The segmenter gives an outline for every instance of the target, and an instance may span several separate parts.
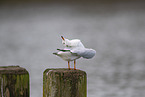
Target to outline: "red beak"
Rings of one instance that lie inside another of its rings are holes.
[[[64,40],[65,40],[63,36],[60,37]]]

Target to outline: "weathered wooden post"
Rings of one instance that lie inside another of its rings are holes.
[[[43,74],[43,97],[87,97],[87,77],[86,72],[80,70],[76,70],[60,69],[46,69]]]
[[[0,97],[29,97],[29,73],[26,71],[27,70],[18,66],[6,66],[4,67],[0,67]]]

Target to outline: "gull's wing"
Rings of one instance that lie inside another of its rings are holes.
[[[94,57],[94,56],[96,53],[96,51],[92,49],[85,48],[81,48],[77,47],[79,48],[75,48],[69,51],[71,51],[71,52],[80,56],[84,58],[89,59],[93,57]]]
[[[95,57],[93,56],[97,53],[96,52],[95,50],[86,48],[76,47],[77,48],[70,49],[66,48],[62,49],[56,49],[59,51],[65,52],[69,52],[76,55],[80,56],[84,58],[89,59],[93,57]],[[54,54],[55,54],[55,53],[54,52]]]
[[[70,49],[64,49],[66,48],[62,49],[56,49],[59,51],[52,54],[56,55],[60,55],[58,54],[65,52],[63,53],[67,52],[71,52]]]
[[[72,49],[65,48],[63,49],[57,49],[58,51],[65,52],[69,52],[75,55],[76,55],[80,56],[76,53],[74,53],[70,50]]]
[[[60,52],[52,53],[55,55],[59,55],[60,53],[64,53],[68,52],[74,55],[79,56],[78,54],[74,53],[72,53],[71,49],[65,48],[63,49],[56,49]]]
[[[79,56],[78,54],[74,53],[71,52],[71,49],[66,48],[68,49],[64,48],[65,49],[58,49],[57,48],[58,52],[52,54],[60,56],[58,55],[63,54],[66,53],[64,54],[68,53],[71,53],[72,55]],[[80,57],[81,57],[81,56],[80,55]]]

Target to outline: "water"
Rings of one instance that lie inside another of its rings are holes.
[[[145,2],[116,3],[104,3],[96,4],[98,3],[91,4],[83,3],[85,4],[75,3],[52,3],[28,4],[6,5],[1,5],[0,8],[0,66],[19,65],[25,68],[29,71],[30,75],[31,87],[31,97],[42,97],[42,87],[43,71],[48,68],[62,68],[67,67],[67,63],[61,59],[51,54],[56,51],[56,48],[62,48],[60,35],[64,35],[63,36],[70,39],[77,38],[81,39],[85,47],[89,47],[95,49],[97,53],[93,59],[89,60],[79,59],[77,62],[77,68],[86,71],[88,76],[88,97],[145,97],[145,31]]]

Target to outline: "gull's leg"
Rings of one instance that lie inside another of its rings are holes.
[[[68,61],[68,68],[70,71],[70,61]]]
[[[76,60],[74,60],[74,70],[76,70]]]

